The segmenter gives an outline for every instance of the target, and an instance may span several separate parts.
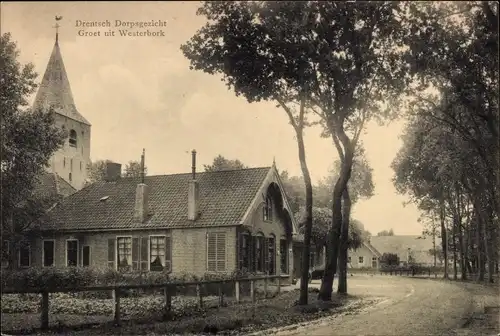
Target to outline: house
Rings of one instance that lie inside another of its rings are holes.
[[[411,262],[429,266],[434,265],[434,258],[430,251],[434,246],[433,240],[431,237],[427,237],[416,235],[396,235],[394,236],[375,236],[371,237],[370,242],[381,254],[388,253],[396,254],[399,258],[401,264],[406,264],[410,261]]]
[[[67,182],[56,173],[43,172],[37,179],[34,188],[33,193],[42,203],[46,210],[51,209],[56,203],[73,194],[76,190]],[[18,257],[18,261],[20,265],[29,265],[31,257],[29,249],[21,247]],[[8,241],[4,239],[2,242],[2,255],[1,266],[2,268],[7,267],[9,262],[8,257],[9,246]]]
[[[244,269],[263,274],[282,274],[284,278],[292,278],[294,263],[293,245],[301,243],[297,239],[297,226],[291,212],[276,166],[236,170],[196,173],[196,151],[192,152],[192,173],[154,176],[146,176],[143,181],[139,178],[121,178],[121,164],[109,163],[107,167],[106,179],[87,186],[61,201],[50,213],[52,220],[43,229],[43,237],[30,243],[30,258],[22,261],[21,267],[68,266],[81,266],[108,267],[119,270],[161,271],[202,275],[208,272],[227,273]]]
[[[380,263],[380,258],[382,255],[369,241],[365,241],[359,249],[353,250],[348,250],[348,268],[378,268]]]
[[[417,263],[423,265],[430,266],[434,264],[434,258],[430,252],[434,245],[431,238],[413,235],[397,235],[393,236],[374,236],[370,237],[369,241],[365,242],[362,247],[356,250],[350,250],[348,260],[350,268],[378,268],[380,265],[380,259],[384,253],[396,254],[399,258],[401,264],[407,264],[408,262]]]

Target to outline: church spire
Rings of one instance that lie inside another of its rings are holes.
[[[60,26],[58,22],[59,21],[62,19],[62,16],[58,16],[56,15],[55,17],[56,23],[54,27],[56,30],[56,35],[55,44],[58,45],[58,38],[59,28]]]
[[[56,113],[88,125],[90,124],[77,110],[74,101],[70,85],[63,61],[58,41],[59,28],[60,26],[58,22],[62,19],[62,16],[55,16],[56,24],[54,27],[56,30],[56,37],[54,46],[45,72],[40,85],[34,102],[33,109],[44,108],[44,109],[53,108]]]

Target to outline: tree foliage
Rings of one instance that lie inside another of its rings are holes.
[[[142,175],[142,170],[141,163],[138,161],[129,161],[126,165],[124,170],[123,177],[141,177]],[[146,177],[147,173],[147,167],[144,167],[144,174]]]
[[[210,165],[204,165],[205,172],[221,171],[228,170],[236,170],[248,168],[247,166],[243,164],[240,160],[236,159],[232,160],[231,159],[227,159],[221,155],[219,153],[219,155],[215,157],[212,164]]]
[[[470,272],[479,272],[478,279],[484,279],[487,265],[491,282],[495,262],[498,263],[498,227],[497,222],[500,208],[498,170],[499,147],[498,136],[498,2],[477,2],[435,3],[404,3],[408,14],[402,24],[412,33],[405,38],[409,48],[406,57],[411,69],[420,78],[420,87],[416,88],[412,100],[409,119],[403,138],[404,145],[393,162],[395,173],[394,182],[399,192],[409,194],[427,216],[439,219],[441,244],[447,278],[449,251],[453,254],[453,270],[455,278],[460,267],[463,279]],[[430,87],[435,90],[423,90]]]
[[[398,266],[400,261],[398,256],[397,254],[389,253],[384,253],[380,259],[380,262],[385,265],[390,266]]]
[[[394,232],[392,228],[389,230],[384,230],[377,233],[377,236],[394,236]]]
[[[18,61],[19,51],[9,32],[0,36],[0,65],[2,69],[0,77],[1,142],[1,200],[2,234],[5,238],[10,237],[11,245],[11,251],[17,251],[17,245],[28,234],[34,233],[40,223],[45,217],[47,200],[42,199],[35,191],[39,176],[48,167],[50,158],[57,149],[63,144],[66,134],[55,125],[54,115],[51,110],[32,110],[28,108],[28,98],[36,89],[36,74],[31,63],[23,65]]]

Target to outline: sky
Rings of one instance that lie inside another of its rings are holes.
[[[218,153],[229,159],[238,159],[250,167],[271,166],[274,157],[278,170],[288,170],[291,175],[301,175],[296,141],[285,112],[271,102],[249,103],[243,98],[235,96],[218,77],[189,69],[189,63],[179,48],[204,24],[204,18],[196,15],[197,2],[2,2],[1,31],[11,33],[21,53],[19,59],[21,63],[32,62],[41,80],[55,41],[55,16],[60,14],[59,43],[77,109],[91,124],[91,160],[107,159],[124,164],[131,160],[140,160],[142,148],[146,148],[146,163],[149,175],[189,172],[191,163],[190,151],[196,148],[198,169],[211,162]],[[407,198],[397,194],[392,182],[393,172],[390,165],[402,143],[399,138],[405,121],[399,120],[385,126],[369,123],[362,138],[373,172],[375,195],[356,204],[353,210],[353,217],[361,221],[372,234],[393,228],[396,234],[420,234],[423,228],[417,221],[419,214],[414,205],[402,206]],[[305,133],[307,162],[314,182],[326,175],[338,155],[330,139],[320,138],[320,128],[309,128]],[[159,21],[167,22],[165,26],[144,28],[138,30],[163,31],[163,36],[119,36],[116,20],[124,22]],[[81,22],[92,22],[109,20],[112,27],[81,27]],[[80,36],[99,31],[99,36]],[[115,31],[115,36],[104,36],[110,30]]]

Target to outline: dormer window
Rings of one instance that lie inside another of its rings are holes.
[[[77,135],[76,131],[72,129],[71,131],[70,129],[69,140],[69,145],[72,147],[77,147]]]
[[[266,221],[272,221],[272,200],[270,196],[267,196],[266,199],[264,206],[263,213],[263,220]]]

